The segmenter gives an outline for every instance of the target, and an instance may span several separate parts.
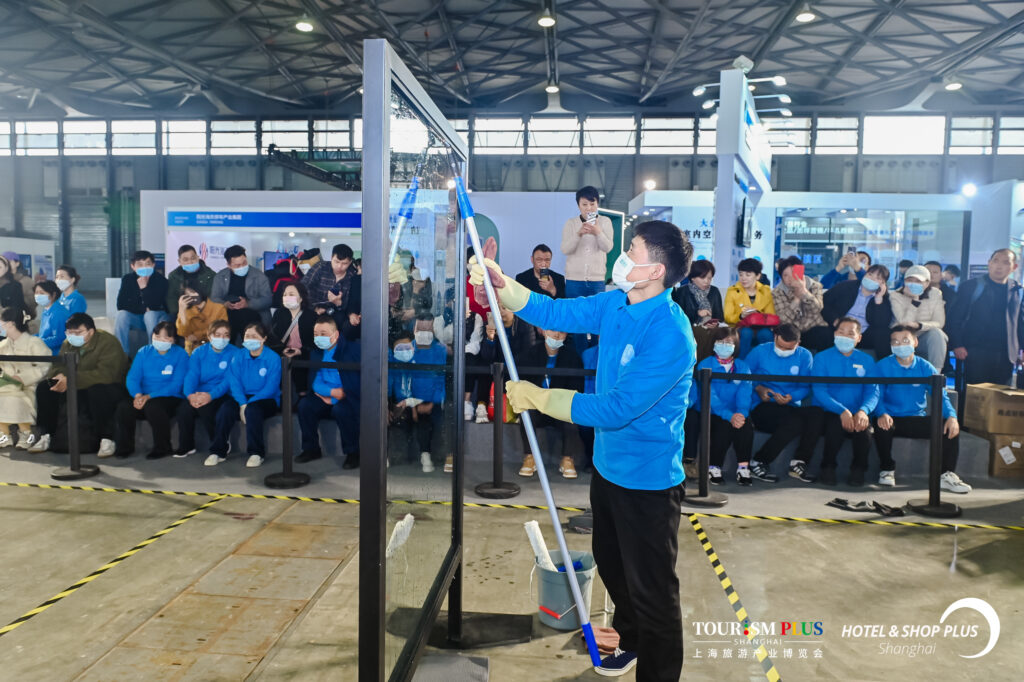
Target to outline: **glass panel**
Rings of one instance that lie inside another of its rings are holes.
[[[922,154],[936,155],[944,153],[945,141],[945,117],[939,116],[865,116],[864,121],[864,141],[863,150],[865,154]]]
[[[17,135],[17,155],[48,155],[52,156],[58,154],[58,123],[54,121],[20,121],[15,123],[15,131]]]
[[[716,154],[717,134],[716,128],[718,119],[704,118],[699,121],[698,143],[697,154]]]
[[[993,126],[993,118],[989,117],[953,117],[951,120],[951,129],[991,129]]]
[[[63,126],[64,138],[64,154],[69,155],[106,155],[106,121],[100,120],[89,120],[87,121],[65,121]]]
[[[694,120],[690,118],[643,118],[641,122],[641,154],[689,154],[693,153],[694,137]]]
[[[350,122],[346,119],[342,120],[320,120],[314,121],[314,147],[319,149],[350,150]]]
[[[475,118],[474,123],[474,152],[480,154],[523,154],[524,134],[524,124],[521,118]]]
[[[555,118],[531,118],[529,125],[529,137],[528,154],[574,154],[579,152],[579,120],[575,117],[559,117]]]
[[[0,156],[10,156],[10,124],[5,121],[0,121]]]
[[[163,153],[169,155],[206,155],[206,121],[200,120],[174,120],[163,122]]]
[[[632,118],[599,118],[589,117],[584,120],[584,154],[633,154],[635,150],[636,121]]]
[[[992,147],[993,133],[991,129],[952,129],[950,133],[950,146],[949,153],[954,154],[992,154]]]
[[[453,499],[452,476],[444,473],[445,458],[455,451],[457,422],[462,419],[462,399],[455,394],[455,358],[462,360],[462,344],[453,339],[456,300],[465,297],[464,273],[459,270],[460,232],[456,223],[458,212],[454,191],[448,187],[452,176],[449,154],[407,99],[396,90],[392,94],[390,125],[391,160],[390,195],[392,239],[397,239],[397,258],[409,274],[408,282],[390,284],[388,319],[389,366],[387,380],[390,417],[386,440],[389,459],[387,496],[386,621],[398,609],[420,610],[451,544],[451,506],[431,505],[427,514],[422,505],[412,505],[402,500],[428,500],[450,503]],[[414,175],[421,178],[412,217],[397,236],[394,232],[405,194]],[[389,629],[385,645],[386,675],[390,675],[407,641]],[[423,457],[434,465],[431,473],[423,473]],[[432,339],[416,339],[416,331],[431,333]],[[403,356],[406,349],[414,352],[411,360]],[[411,532],[403,533],[406,524],[412,524]]]
[[[805,154],[810,153],[810,134],[811,120],[807,118],[768,118],[762,120],[773,154]]]
[[[255,135],[256,121],[211,121],[211,154],[218,155],[254,155],[256,151],[256,140]]]
[[[111,122],[112,153],[116,155],[155,155],[155,145],[156,121],[150,120],[116,120]]]
[[[283,151],[297,150],[302,151],[308,151],[309,147],[308,127],[308,120],[264,120],[262,124],[262,144],[265,150],[271,143]]]

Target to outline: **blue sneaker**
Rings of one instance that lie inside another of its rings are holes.
[[[596,667],[595,670],[599,675],[611,677],[620,676],[625,674],[637,665],[637,653],[633,652],[627,652],[620,649],[616,648],[614,654],[603,659],[600,666]]]

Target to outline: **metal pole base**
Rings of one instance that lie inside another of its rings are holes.
[[[519,495],[521,491],[520,486],[514,483],[504,482],[497,484],[493,482],[488,482],[477,485],[474,490],[477,496],[488,499],[507,499]]]
[[[705,497],[698,494],[687,494],[681,499],[681,504],[699,507],[722,507],[728,503],[728,496],[724,494],[709,491]]]
[[[99,467],[95,465],[85,464],[81,464],[78,470],[67,468],[60,468],[54,469],[51,473],[51,478],[62,481],[69,480],[79,480],[95,476],[100,473]]]
[[[268,475],[264,478],[264,483],[267,487],[277,489],[288,489],[301,487],[310,483],[311,478],[307,473],[293,471],[289,473],[285,472],[280,472]]]
[[[921,515],[940,518],[953,518],[962,516],[962,510],[958,505],[947,502],[941,502],[936,505],[931,505],[928,500],[912,500],[907,503],[907,507],[912,511]]]

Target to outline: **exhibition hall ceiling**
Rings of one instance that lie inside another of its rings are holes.
[[[550,106],[580,113],[699,110],[708,96],[693,96],[694,87],[717,81],[717,73],[743,54],[754,62],[751,78],[784,75],[794,111],[977,110],[1024,107],[1024,3],[989,0],[604,0],[0,0],[0,116],[76,114],[120,116],[345,115],[359,113],[363,39],[386,37],[432,95],[451,117],[478,111],[535,112]],[[547,10],[555,24],[546,29],[537,22]],[[557,89],[560,100],[550,102],[546,90]]]

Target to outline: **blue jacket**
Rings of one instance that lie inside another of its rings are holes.
[[[229,366],[230,395],[240,405],[265,399],[274,399],[280,406],[281,386],[281,357],[265,346],[259,356],[254,358],[248,350],[240,349]]]
[[[189,357],[182,347],[173,345],[163,356],[150,344],[143,347],[137,352],[126,379],[126,385],[131,397],[140,394],[148,395],[152,398],[163,397],[183,397],[183,384],[188,369]]]
[[[389,368],[389,393],[397,402],[410,397],[433,403],[443,403],[445,396],[445,375],[438,371],[395,370]],[[447,361],[447,352],[445,346],[434,340],[430,347],[424,349],[416,346],[411,364],[445,365]],[[392,351],[389,357],[390,362],[398,362]]]
[[[308,375],[308,381],[307,390],[315,392],[315,383],[320,371],[337,372],[339,383],[335,385],[344,387],[346,399],[351,400],[358,400],[360,395],[360,371],[338,370],[331,369],[314,371],[312,367]],[[359,340],[346,340],[345,336],[341,333],[333,353],[333,359],[327,361],[343,363],[359,363],[361,354]],[[314,346],[310,350],[309,361],[324,361],[325,352]]]
[[[320,368],[313,374],[312,389],[315,394],[328,398],[333,406],[339,400],[331,396],[331,390],[344,387],[339,371],[332,368]],[[336,362],[335,356],[339,350],[343,350],[343,339],[339,336],[339,341],[334,347],[323,350],[320,359],[324,362]]]
[[[710,405],[712,414],[729,421],[734,413],[741,413],[744,417],[749,416],[753,398],[753,383],[749,381],[724,381],[712,379]],[[694,379],[691,390],[690,403],[692,408],[699,411],[701,403],[700,396],[699,370],[707,368],[717,373],[725,371],[716,356],[712,355],[699,363],[694,371]],[[750,367],[742,360],[734,358],[733,373],[738,374],[751,374]]]
[[[528,322],[545,329],[555,329],[571,333],[600,334],[595,394],[577,393],[572,400],[571,415],[574,424],[595,427],[594,465],[603,477],[621,487],[642,490],[663,490],[680,484],[684,478],[681,454],[684,442],[683,427],[696,356],[696,347],[689,321],[671,298],[671,290],[633,306],[622,291],[603,292],[593,296],[556,300],[532,292],[528,303],[517,315]]]
[[[764,343],[754,347],[747,355],[746,361],[752,374],[761,374],[802,376],[810,376],[814,362],[811,352],[802,346],[798,346],[795,353],[788,357],[780,357],[774,351],[774,343]],[[766,382],[754,382],[766,387],[774,392],[784,395],[788,394],[792,396],[793,404],[798,403],[806,397],[811,389],[811,385],[806,383]]]
[[[878,416],[886,414],[892,417],[926,416],[929,412],[928,405],[930,394],[930,387],[927,382],[919,384],[879,384],[880,398],[874,414]],[[893,354],[879,361],[875,366],[875,376],[891,378],[898,377],[930,377],[939,373],[927,360],[915,355],[911,367],[903,367]],[[955,417],[956,413],[944,387],[943,392],[943,418]]]
[[[231,362],[244,351],[230,344],[218,353],[209,343],[200,346],[194,350],[189,360],[189,364],[184,383],[184,395],[188,396],[197,392],[209,393],[212,399],[218,399],[230,391],[229,370]]]
[[[45,309],[41,309],[40,320],[39,338],[51,349],[55,356],[59,353],[61,345],[66,337],[66,322],[71,313],[63,306],[55,302]]]
[[[847,409],[852,413],[863,411],[870,415],[878,403],[879,391],[877,384],[815,384],[812,396],[812,404],[821,407],[829,412],[840,414]],[[815,357],[811,375],[818,377],[873,377],[874,363],[871,357],[862,351],[854,349],[849,357],[842,355],[834,346],[818,353]]]
[[[68,310],[69,315],[76,313],[85,313],[87,309],[87,303],[84,297],[79,291],[75,290],[70,295],[62,294],[57,302]]]
[[[839,273],[833,268],[820,278],[820,282],[825,290],[832,288],[836,284],[842,281],[847,281],[848,277],[848,272]],[[858,281],[862,280],[865,273],[866,273],[866,269],[862,269],[855,272]]]

